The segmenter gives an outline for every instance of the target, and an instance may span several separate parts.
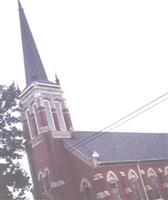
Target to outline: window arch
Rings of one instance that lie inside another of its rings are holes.
[[[153,195],[154,199],[158,199],[161,198],[161,197],[157,181],[157,175],[155,171],[151,168],[149,168],[148,171],[148,177],[150,181],[153,193]]]
[[[55,101],[54,103],[56,111],[56,114],[59,126],[59,129],[64,131],[65,129],[66,131],[66,127],[64,118],[62,110],[61,103],[59,101]]]
[[[30,108],[25,111],[27,123],[28,123],[28,126],[31,139],[34,139],[38,134],[38,130],[37,125],[36,121],[37,123],[35,112],[34,114],[34,110],[32,107]]]
[[[51,184],[50,177],[50,173],[48,169],[46,167],[45,172],[45,187],[48,191],[50,188],[50,182]]]
[[[39,186],[39,191],[40,193],[44,193],[44,177],[41,171],[38,176]]]
[[[165,198],[167,198],[168,200],[168,166],[166,166],[164,170],[165,178],[165,182],[163,186],[164,186],[164,194]]]
[[[121,200],[120,194],[118,186],[118,179],[116,175],[111,171],[110,170],[107,174],[107,181],[110,185],[113,197],[114,200]]]
[[[84,200],[91,200],[92,198],[91,184],[90,183],[86,178],[83,178],[80,185],[80,192],[84,193],[83,194]]]
[[[26,119],[28,127],[28,131],[30,135],[30,138],[33,139],[32,130],[31,124],[30,121],[30,112],[28,108],[25,112]]]
[[[142,196],[139,185],[139,178],[137,174],[134,170],[130,169],[128,174],[128,178],[130,181],[134,196],[134,199],[137,200],[141,200],[143,199]]]
[[[55,130],[55,126],[53,117],[50,103],[49,101],[45,99],[44,101],[44,105],[46,117],[48,125],[48,126],[51,130]]]
[[[164,170],[164,173],[166,177],[166,181],[168,182],[168,166],[166,166]]]
[[[38,135],[40,133],[39,129],[39,125],[37,117],[37,107],[35,102],[32,107],[33,111],[35,124],[37,133]]]

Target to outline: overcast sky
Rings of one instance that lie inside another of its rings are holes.
[[[57,73],[60,79],[64,95],[67,100],[75,130],[100,130],[109,124],[117,120],[164,93],[168,91],[168,1],[144,0],[138,1],[86,0],[22,0],[21,2],[33,33],[36,43],[49,79],[54,82],[54,73]],[[7,0],[1,1],[0,10],[0,84],[8,84],[15,80],[22,90],[25,85],[24,69],[17,4],[17,0]],[[160,105],[142,115],[126,124],[116,129],[118,131],[168,132],[168,100]]]
[[[24,9],[37,45],[49,79],[54,82],[54,73],[57,73],[60,79],[63,91],[68,103],[75,130],[100,130],[162,94],[168,91],[168,1],[148,0],[143,0],[139,1],[101,0],[21,0]],[[14,80],[22,90],[25,86],[24,66],[22,55],[22,51],[18,13],[17,0],[1,0],[0,5],[0,84],[9,84]],[[126,124],[116,129],[118,131],[168,132],[168,101],[166,101]]]

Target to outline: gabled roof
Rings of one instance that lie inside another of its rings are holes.
[[[73,138],[69,139],[63,139],[65,145],[77,147],[75,148],[86,156],[90,158],[95,150],[100,156],[98,161],[107,162],[119,162],[134,161],[141,160],[139,161],[151,160],[155,160],[168,159],[168,134],[160,133],[140,133],[118,132],[108,132],[103,134],[99,137],[97,137],[89,142],[81,142],[87,140],[87,138],[91,138],[97,133],[95,132],[86,132],[78,131],[72,133]],[[84,145],[79,145],[82,144]]]
[[[25,70],[26,82],[27,86],[34,82],[35,81],[42,83],[52,83],[50,82],[49,82],[45,71],[39,54],[38,50],[36,45],[31,31],[25,15],[23,9],[19,0],[18,0],[19,8],[19,14],[21,31],[22,41],[23,50],[24,60]]]

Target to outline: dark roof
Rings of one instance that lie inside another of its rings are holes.
[[[36,45],[31,31],[25,15],[22,7],[20,3],[20,1],[18,1],[19,5],[19,12],[20,22],[22,41],[23,50],[24,60],[25,70],[26,82],[27,86],[34,82],[35,81],[42,83],[52,83],[50,82],[49,82],[45,71],[39,54],[38,50]]]
[[[116,162],[135,161],[139,160],[143,161],[148,160],[153,160],[168,159],[168,134],[160,133],[140,133],[118,132],[111,132],[105,133],[100,136],[89,142],[82,142],[86,144],[80,145],[82,141],[86,141],[88,137],[91,138],[96,134],[101,134],[94,132],[86,132],[78,131],[72,133],[73,137],[72,139],[63,139],[64,143],[71,146],[75,146],[77,150],[78,150],[86,156],[90,158],[95,150],[100,156],[99,161],[108,162]]]

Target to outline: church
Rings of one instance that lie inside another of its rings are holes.
[[[22,106],[22,111],[21,115],[24,132],[24,136],[26,140],[26,150],[30,167],[33,184],[33,195],[35,200],[96,200],[100,199],[109,200],[149,200],[168,199],[168,134],[162,133],[150,133],[112,132],[76,131],[74,130],[70,115],[59,80],[56,75],[55,82],[49,81],[35,42],[24,12],[20,2],[19,3],[19,13],[25,72],[26,86],[20,96],[20,103]]]

